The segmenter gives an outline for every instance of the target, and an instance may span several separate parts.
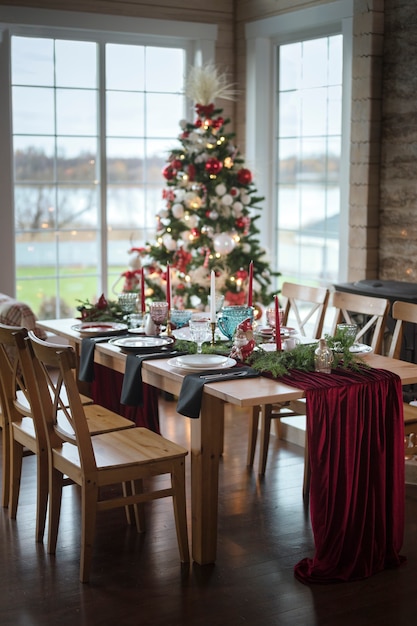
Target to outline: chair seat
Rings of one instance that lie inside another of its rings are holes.
[[[168,461],[186,456],[188,452],[182,447],[145,428],[136,427],[131,431],[119,431],[95,436],[92,441],[97,470],[102,472],[116,468],[126,470],[130,465],[135,471],[137,477],[137,466],[153,464],[157,461]],[[53,449],[55,462],[59,463],[59,469],[64,473],[68,472],[75,481],[73,474],[74,466],[81,466],[77,446],[65,442],[62,447]]]
[[[99,405],[94,404],[84,405],[84,410],[86,417],[89,430],[91,434],[98,435],[109,431],[110,430],[114,431],[118,430],[131,429],[135,427],[135,424],[131,421]]]

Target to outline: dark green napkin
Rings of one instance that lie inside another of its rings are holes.
[[[201,371],[201,372],[189,374],[184,377],[176,409],[178,413],[191,418],[198,418],[200,413],[203,388],[205,383],[244,379],[260,376],[259,372],[247,366],[238,366],[229,370],[221,369]]]

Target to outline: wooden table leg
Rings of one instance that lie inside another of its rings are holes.
[[[198,564],[205,564],[214,563],[216,559],[217,542],[218,492],[219,458],[222,452],[224,420],[224,405],[222,401],[214,397],[203,394],[200,418],[191,420],[191,484],[192,506],[192,557]]]

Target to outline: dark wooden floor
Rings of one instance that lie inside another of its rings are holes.
[[[76,487],[66,487],[56,557],[47,556],[44,545],[35,544],[34,496],[35,470],[33,458],[26,458],[17,521],[10,522],[6,510],[0,511],[0,626],[72,625],[111,626],[174,626],[178,625],[207,626],[269,625],[290,626],[358,626],[367,625],[390,626],[415,623],[417,619],[417,487],[407,486],[406,527],[403,553],[407,556],[407,563],[397,570],[386,571],[364,581],[331,585],[304,586],[293,577],[293,567],[302,557],[312,556],[313,546],[309,518],[304,509],[301,494],[303,462],[301,450],[296,446],[272,441],[266,477],[260,482],[255,472],[246,470],[247,421],[244,413],[236,411],[226,417],[225,451],[220,470],[219,540],[217,563],[213,566],[180,566],[170,504],[162,501],[153,503],[148,510],[148,532],[141,536],[126,525],[123,511],[107,512],[99,515],[94,559],[90,584],[84,585],[78,581],[79,551],[79,499]],[[161,421],[164,435],[188,445],[188,424],[186,419],[175,414],[175,403],[163,400]]]

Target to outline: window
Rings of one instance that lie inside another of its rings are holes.
[[[342,111],[342,58],[343,40],[341,34],[283,45],[278,48],[278,63],[277,126],[278,132],[276,142],[277,167],[276,178],[276,207],[277,221],[276,244],[278,266],[285,280],[317,283],[336,282],[338,278],[339,250],[340,182]]]
[[[281,280],[325,285],[346,280],[347,271],[349,191],[349,170],[353,1],[347,0],[289,13],[248,24],[246,28],[247,46],[247,159],[257,171],[258,189],[265,197],[265,211],[259,222],[263,241],[269,251],[273,269],[282,272]]]
[[[10,27],[9,54],[11,68],[9,102],[11,116],[10,143],[13,159],[11,196],[14,204],[15,270],[16,297],[30,304],[41,318],[74,316],[78,300],[94,300],[102,291],[113,298],[122,287],[121,273],[127,269],[128,249],[142,245],[155,234],[157,212],[161,207],[164,182],[161,172],[180,131],[179,121],[188,115],[183,83],[187,66],[192,63],[198,49],[196,42],[180,36],[185,30],[180,23],[171,22],[172,36],[150,36],[149,32],[167,24],[153,20],[132,20],[139,23],[142,31],[150,27],[146,36],[98,31],[68,30],[48,28]],[[106,27],[112,22],[114,28],[127,25],[121,17],[106,20]]]

